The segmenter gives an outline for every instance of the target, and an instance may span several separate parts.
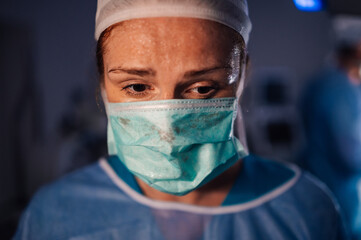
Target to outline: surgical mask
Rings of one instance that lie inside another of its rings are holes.
[[[241,158],[247,155],[247,150],[233,134],[234,121],[237,113],[237,98],[221,98],[204,100],[197,99],[177,100],[167,100],[125,103],[111,103],[105,102],[108,118],[108,149],[110,155],[117,155],[124,165],[136,176],[152,187],[163,192],[175,195],[184,195],[208,182],[226,170]]]

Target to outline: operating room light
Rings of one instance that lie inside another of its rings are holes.
[[[319,11],[323,9],[324,5],[322,0],[293,0],[297,8],[302,11]]]

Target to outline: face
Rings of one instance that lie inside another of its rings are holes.
[[[361,43],[360,41],[357,47],[357,57],[358,61],[357,59],[358,64],[357,69],[358,67],[358,74],[359,84],[361,84]]]
[[[174,99],[206,99],[211,98],[234,97],[240,76],[241,55],[242,51],[239,40],[238,42],[234,31],[220,24],[205,20],[185,18],[150,18],[125,21],[113,28],[103,45],[104,49],[103,59],[104,67],[104,86],[109,102],[127,102]]]
[[[355,49],[355,53],[354,57],[350,62],[347,69],[348,73],[348,75],[352,83],[356,85],[360,85],[361,83],[361,42],[360,42],[356,45]]]

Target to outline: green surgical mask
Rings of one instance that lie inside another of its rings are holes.
[[[175,195],[184,195],[208,182],[226,170],[241,158],[247,155],[247,150],[233,134],[233,128],[237,110],[237,101],[235,97],[203,100],[198,99],[176,100],[168,100],[126,103],[105,103],[108,117],[108,149],[110,155],[117,155],[124,165],[136,176],[152,187],[163,192]]]

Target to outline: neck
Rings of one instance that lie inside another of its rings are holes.
[[[242,161],[239,161],[223,173],[208,183],[201,187],[183,196],[177,196],[170,194],[164,193],[153,188],[149,186],[137,177],[136,179],[145,196],[155,200],[184,203],[187,204],[202,206],[207,206],[211,207],[220,206],[223,202],[231,189],[240,172],[242,164]]]

